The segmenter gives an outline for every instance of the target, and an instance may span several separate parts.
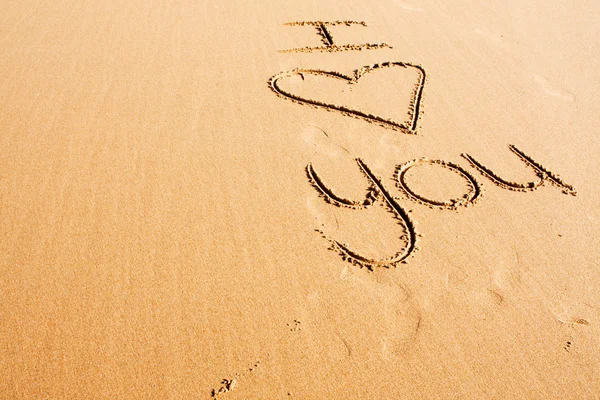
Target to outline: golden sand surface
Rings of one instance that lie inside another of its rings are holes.
[[[344,1],[213,2],[180,0],[11,0],[2,2],[0,20],[0,399],[600,399],[600,155],[598,97],[600,90],[600,5],[596,2],[382,0],[375,2]]]

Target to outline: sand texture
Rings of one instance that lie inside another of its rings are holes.
[[[0,11],[0,399],[600,399],[600,154],[598,98],[600,91],[600,4],[596,2],[382,0],[373,2],[307,1],[6,0]]]

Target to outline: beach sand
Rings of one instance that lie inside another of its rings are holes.
[[[598,121],[600,6],[595,2],[489,1],[436,2],[428,0],[250,2],[23,0],[3,2],[0,22],[0,398],[11,399],[509,399],[594,399],[600,394],[600,205]]]

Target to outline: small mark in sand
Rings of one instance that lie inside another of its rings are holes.
[[[325,136],[329,138],[329,134],[323,129],[320,127],[316,125],[312,125],[312,124],[310,125],[320,130]]]
[[[302,331],[301,322],[301,321],[296,319],[291,323],[285,324],[288,326],[289,330],[293,332],[298,331]]]
[[[398,0],[394,1],[403,9],[408,11],[415,12],[422,12],[425,10],[422,8],[414,6],[402,1]]]
[[[569,320],[565,320],[559,319],[557,317],[558,322],[562,323],[560,324],[571,325],[577,324],[582,325],[586,325],[586,326],[590,325],[589,321],[583,318],[574,318]]]
[[[211,397],[213,398],[217,398],[221,395],[230,391],[234,389],[237,383],[237,381],[235,377],[231,379],[224,379],[220,382],[222,386],[218,389],[213,389],[211,393]]]
[[[316,125],[311,124],[302,131],[301,136],[305,142],[315,148],[314,154],[320,153],[329,157],[330,158],[338,158],[349,154],[348,150],[342,146],[333,142],[328,134],[324,129]]]
[[[498,305],[502,304],[504,301],[504,296],[496,290],[490,289],[488,289],[488,291],[494,302]]]
[[[541,88],[543,90],[548,94],[554,97],[560,98],[562,100],[571,102],[575,101],[575,96],[570,92],[559,87],[546,78],[542,76],[534,74],[533,77],[536,82]]]
[[[221,386],[217,389],[212,389],[211,394],[211,398],[218,398],[222,395],[235,389],[239,379],[244,378],[247,374],[252,372],[260,366],[260,361],[257,361],[241,373],[236,374],[235,376],[229,379],[225,378],[221,380]]]
[[[485,29],[475,28],[474,32],[484,38],[490,41],[496,45],[504,50],[508,50],[509,49],[509,45],[504,41],[504,36],[501,34],[493,33]]]
[[[347,354],[348,357],[351,357],[352,355],[352,349],[351,347],[345,339],[340,336],[340,338],[345,347]]]
[[[260,366],[260,361],[256,361],[258,362],[255,362],[252,366],[248,368],[248,372],[252,372],[253,371]]]
[[[563,347],[565,351],[566,350],[568,352],[572,344],[572,342],[571,341],[567,341],[565,346]]]

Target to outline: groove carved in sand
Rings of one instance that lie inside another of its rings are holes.
[[[293,48],[279,51],[283,53],[300,52],[312,52],[316,51],[321,52],[359,51],[366,50],[372,50],[386,48],[392,48],[391,46],[385,43],[379,43],[373,44],[369,43],[361,44],[349,44],[339,45],[335,43],[332,33],[327,27],[343,25],[348,27],[354,25],[368,27],[364,21],[347,21],[299,21],[286,23],[285,26],[313,26],[316,30],[321,39],[323,46]]]
[[[357,158],[356,162],[370,183],[368,191],[364,201],[354,201],[337,196],[334,191],[325,185],[316,172],[312,164],[308,164],[306,170],[308,178],[313,186],[327,202],[336,206],[354,209],[364,209],[379,202],[391,212],[396,220],[404,227],[405,233],[400,239],[404,242],[403,249],[388,257],[377,259],[366,257],[351,249],[348,245],[327,237],[321,230],[316,230],[332,243],[332,249],[340,253],[343,259],[361,267],[364,267],[372,271],[376,267],[390,268],[404,262],[413,252],[416,248],[416,242],[417,234],[413,223],[406,212],[395,200],[379,179],[361,159]]]
[[[375,123],[384,127],[401,131],[404,133],[415,134],[417,129],[426,76],[425,70],[421,66],[409,63],[401,62],[385,62],[363,67],[354,71],[353,76],[348,76],[338,72],[313,69],[297,69],[277,74],[269,79],[269,87],[279,96],[285,99],[293,101],[300,104],[305,104],[320,108],[324,108],[331,111],[336,111],[348,116],[365,120],[371,123]],[[293,76],[300,76],[303,80],[305,75],[315,75],[329,78],[342,80],[351,85],[358,84],[360,79],[368,73],[386,68],[392,68],[394,67],[409,68],[417,70],[419,77],[414,87],[409,104],[408,120],[401,122],[367,113],[344,105],[339,105],[326,103],[317,99],[305,98],[290,92],[283,90],[280,85],[280,81]]]
[[[435,207],[442,209],[455,210],[459,207],[466,206],[473,204],[482,196],[482,190],[479,184],[473,176],[467,171],[458,165],[451,162],[440,160],[433,160],[422,158],[409,161],[401,165],[396,168],[396,181],[398,188],[402,190],[410,199],[418,203],[426,205],[432,208]],[[469,190],[460,198],[452,199],[445,201],[440,201],[428,198],[413,191],[406,182],[406,173],[413,167],[426,164],[437,165],[451,171],[462,177],[467,184]]]
[[[463,153],[462,157],[469,161],[472,166],[498,186],[508,190],[525,192],[535,190],[547,182],[560,188],[564,194],[569,194],[575,196],[577,193],[574,187],[563,182],[559,177],[537,162],[513,145],[509,145],[509,149],[522,161],[534,171],[538,178],[538,180],[525,183],[520,183],[506,180],[502,178],[487,167],[475,159],[470,154]]]

